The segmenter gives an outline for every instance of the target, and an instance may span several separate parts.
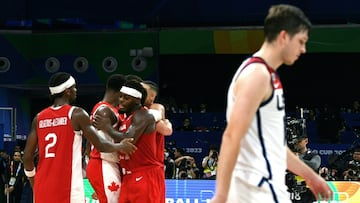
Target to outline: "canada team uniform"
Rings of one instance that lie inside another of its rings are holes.
[[[161,165],[164,171],[163,176],[163,181],[159,182],[158,185],[160,191],[162,191],[162,193],[158,195],[163,195],[163,198],[159,199],[162,200],[158,203],[165,203],[166,195],[165,196],[166,192],[165,175],[165,168],[164,164],[165,154],[164,156],[165,148],[165,136],[158,132],[156,132],[156,151],[158,164]],[[147,109],[149,108],[145,107],[143,108]],[[150,111],[149,113],[151,113]]]
[[[135,145],[139,148],[129,157],[120,153],[120,165],[122,169],[122,185],[121,194],[119,199],[119,203],[126,203],[163,202],[165,195],[162,187],[160,187],[164,181],[164,166],[159,161],[158,152],[158,148],[156,140],[157,133],[156,130],[148,134],[143,134],[139,139]],[[132,118],[137,111],[135,111],[132,115],[128,116],[120,128],[121,132],[126,132],[131,123]]]
[[[43,110],[38,114],[37,121],[38,149],[39,160],[36,169],[37,170],[34,183],[34,202],[39,203],[49,203],[53,202],[60,203],[84,203],[85,201],[84,187],[82,175],[82,155],[81,151],[82,145],[82,136],[81,131],[75,131],[72,126],[71,117],[74,107],[70,105],[64,105],[59,107],[49,107]],[[53,184],[43,184],[46,183],[55,183]]]
[[[95,147],[91,146],[90,158],[86,169],[87,177],[95,192],[100,203],[117,203],[119,198],[120,192],[121,181],[119,163],[119,156],[117,152],[107,153],[99,152]],[[91,115],[93,117],[99,108],[108,108],[112,110],[118,121],[112,126],[118,130],[119,122],[123,117],[118,113],[118,109],[114,107],[110,104],[106,102],[102,101],[96,104],[93,108]],[[114,142],[112,138],[104,133],[105,132],[98,130],[99,134],[105,139],[109,141]]]
[[[244,61],[235,74],[233,78],[228,92],[227,119],[229,119],[230,114],[233,110],[234,100],[233,90],[235,82],[242,70],[252,63],[261,63],[265,65],[271,77],[271,83],[273,87],[273,95],[266,101],[262,102],[256,113],[255,117],[251,123],[248,131],[241,141],[240,149],[232,176],[231,181],[232,187],[230,187],[228,202],[239,202],[256,203],[260,202],[291,203],[285,182],[286,160],[287,149],[286,144],[284,121],[285,115],[285,106],[282,85],[279,77],[275,71],[270,67],[266,63],[262,58],[256,57],[251,57]],[[257,191],[256,193],[251,191]]]
[[[166,195],[165,197],[166,192],[165,175],[164,161],[165,157],[164,152],[165,140],[164,135],[163,135],[158,132],[156,132],[156,136],[157,154],[159,165],[163,166],[162,167],[163,172],[162,175],[163,175],[162,180],[164,181],[160,181],[158,186],[161,192],[161,196],[162,195],[164,196],[159,200],[162,200],[158,203],[165,203]],[[159,194],[160,196],[160,193]]]

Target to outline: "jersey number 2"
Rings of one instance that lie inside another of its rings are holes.
[[[45,158],[50,158],[55,157],[55,153],[51,152],[49,152],[49,148],[50,150],[54,145],[55,147],[55,145],[57,141],[57,137],[55,133],[49,133],[45,138],[46,141],[50,141],[49,140],[51,141],[46,145],[45,150]]]

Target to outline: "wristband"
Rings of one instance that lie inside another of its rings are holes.
[[[24,168],[24,172],[27,177],[34,177],[36,173],[35,168],[34,166],[34,169],[30,171],[28,171],[25,169]]]
[[[152,109],[150,109],[148,110],[150,114],[152,114],[156,122],[162,119],[162,114],[160,110]]]

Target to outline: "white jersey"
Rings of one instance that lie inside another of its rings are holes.
[[[93,158],[100,158],[107,161],[115,163],[119,163],[119,156],[118,152],[99,152],[92,144],[91,146],[91,150],[90,157]],[[107,102],[103,101],[99,101],[93,108],[91,115],[91,120],[99,109],[104,108],[108,108],[112,111],[115,116],[117,120],[116,121],[113,125],[113,126],[116,130],[118,127],[121,115],[118,113],[118,109],[117,109]],[[101,138],[113,143],[114,143],[114,140],[108,134],[101,130],[98,130],[98,134]]]
[[[266,64],[264,60],[258,57],[251,57],[243,62],[237,71],[233,78],[228,92],[227,115],[227,119],[229,119],[230,114],[233,110],[233,108],[235,97],[233,93],[233,88],[236,80],[243,69],[251,63],[263,63],[267,68],[271,77],[271,83],[273,87],[273,94],[268,100],[263,102],[258,109],[254,118],[251,123],[248,131],[241,141],[240,150],[237,159],[234,172],[232,177],[241,179],[251,185],[258,187],[262,187],[263,186],[269,188],[274,198],[277,196],[282,197],[287,194],[285,182],[286,162],[286,144],[284,120],[285,118],[285,106],[282,85],[280,79],[275,71]]]

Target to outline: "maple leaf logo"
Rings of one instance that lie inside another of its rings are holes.
[[[108,186],[108,189],[112,192],[117,192],[115,191],[119,190],[120,186],[113,181],[111,184],[111,185]]]

